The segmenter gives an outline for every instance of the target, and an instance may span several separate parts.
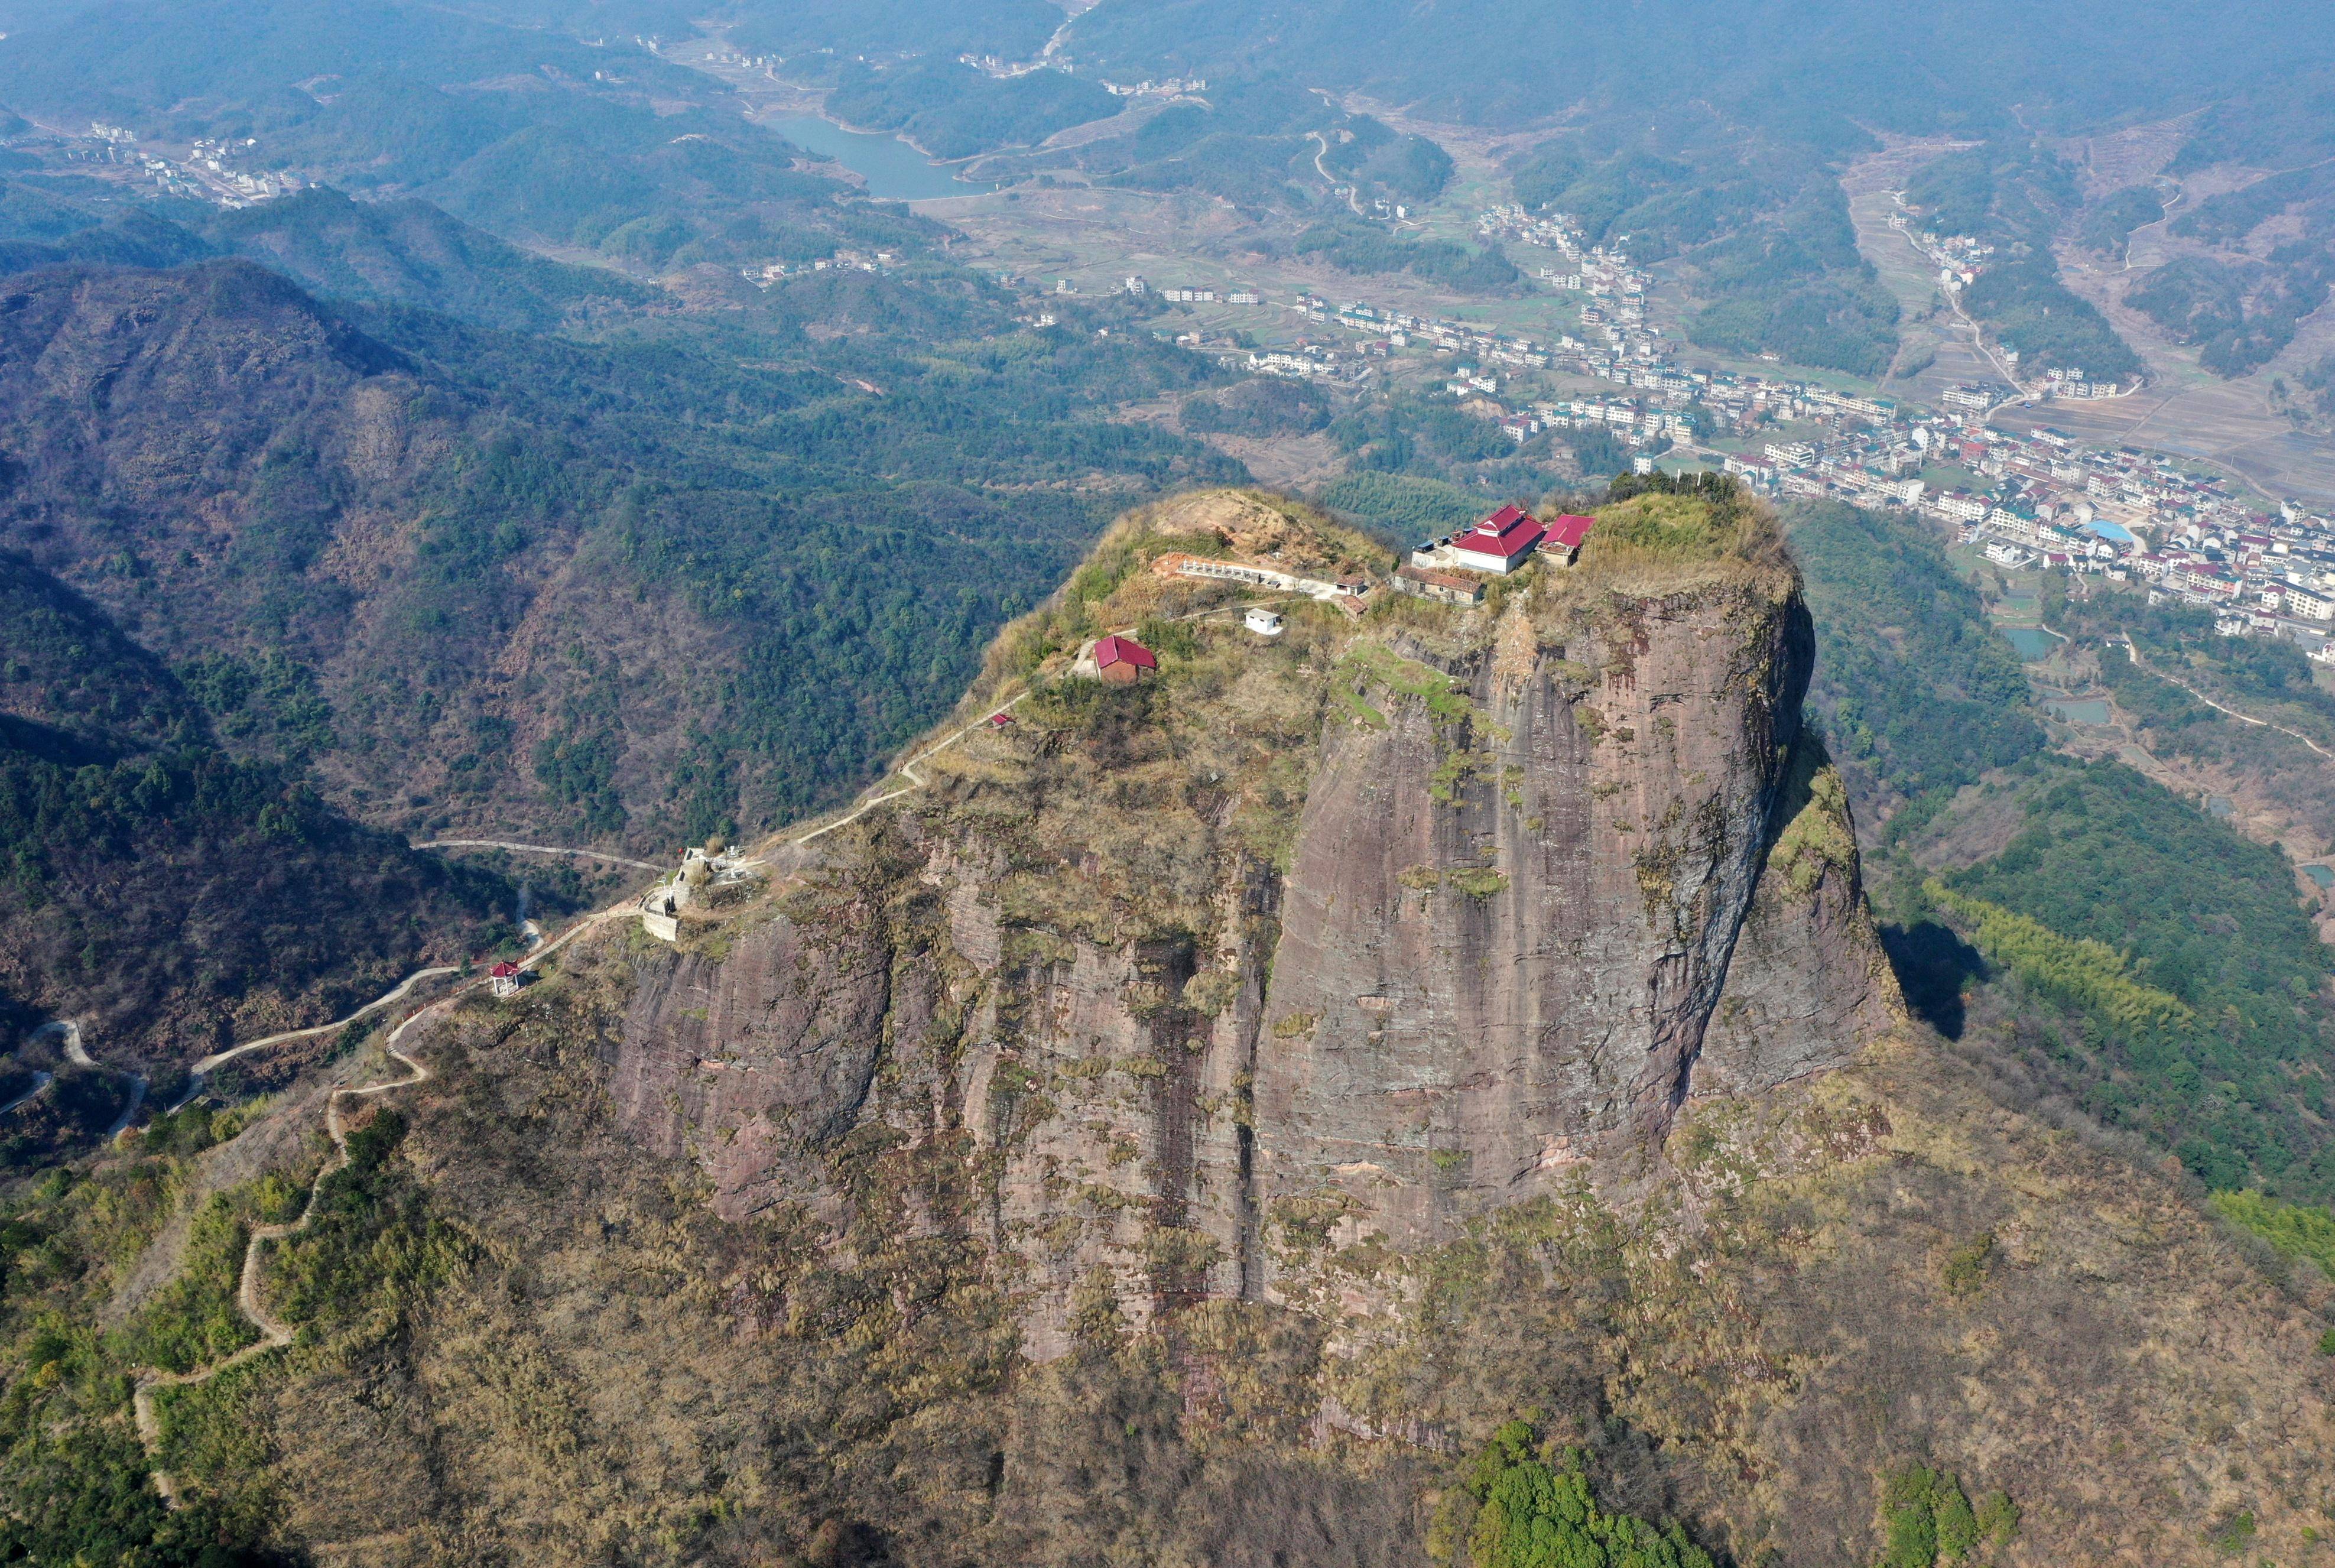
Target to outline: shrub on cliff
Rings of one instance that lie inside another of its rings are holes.
[[[1631,1515],[1604,1512],[1596,1505],[1581,1452],[1547,1444],[1536,1448],[1534,1428],[1520,1419],[1503,1425],[1478,1456],[1467,1480],[1465,1495],[1476,1503],[1475,1518],[1467,1534],[1468,1562],[1475,1568],[1601,1568],[1609,1563],[1627,1563],[1635,1568],[1713,1568],[1711,1556],[1690,1541],[1676,1522],[1661,1527]],[[1438,1535],[1448,1556],[1452,1533],[1447,1530]]]
[[[1981,1546],[2006,1546],[2017,1531],[2019,1510],[2005,1493],[1988,1493],[1974,1508],[1956,1476],[1918,1464],[1906,1464],[1884,1476],[1879,1517],[1884,1540],[1881,1568],[1933,1568],[1934,1564],[1965,1563],[1978,1554]]]

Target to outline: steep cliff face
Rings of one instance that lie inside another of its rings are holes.
[[[1200,1297],[1382,1302],[1395,1282],[1325,1276],[1320,1239],[1367,1240],[1399,1254],[1448,1239],[1468,1218],[1592,1181],[1630,1184],[1655,1169],[1672,1115],[1696,1094],[1749,1095],[1846,1061],[1889,1020],[1889,991],[1856,890],[1853,840],[1809,826],[1817,762],[1798,725],[1812,641],[1789,568],[1713,546],[1706,558],[1514,586],[1496,608],[1394,605],[1357,625],[1312,605],[1273,644],[1201,614],[1156,689],[1042,692],[1002,726],[933,759],[934,787],[794,859],[780,909],[737,922],[722,959],[690,952],[644,962],[615,1073],[620,1110],[656,1147],[701,1158],[732,1214],[795,1198],[832,1215],[847,1198],[821,1179],[819,1155],[858,1128],[964,1138],[985,1194],[979,1225],[1022,1302],[1027,1350],[1042,1359],[1068,1347],[1075,1312],[1106,1300],[1135,1323]],[[1207,497],[1123,532],[1105,595],[1065,611],[1105,625],[1202,611],[1227,590],[1162,578],[1141,563],[1216,520],[1231,532],[1257,503]]]
[[[1267,1008],[1270,1040],[1255,1065],[1259,1188],[1271,1198],[1337,1193],[1408,1237],[1438,1238],[1451,1215],[1542,1194],[1584,1159],[1658,1139],[1687,1093],[1758,883],[1808,669],[1805,617],[1795,598],[1731,585],[1642,603],[1606,635],[1545,650],[1519,609],[1466,681],[1468,717],[1441,735],[1424,703],[1399,707],[1384,728],[1332,723],[1302,819]],[[1855,1042],[1841,1035],[1804,1043],[1820,1064],[1846,1060]]]

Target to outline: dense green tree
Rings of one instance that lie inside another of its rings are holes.
[[[1465,1485],[1478,1509],[1466,1538],[1471,1568],[1711,1568],[1712,1559],[1674,1523],[1661,1527],[1632,1515],[1608,1513],[1597,1506],[1580,1452],[1537,1443],[1530,1424],[1513,1420],[1501,1427],[1474,1462]]]

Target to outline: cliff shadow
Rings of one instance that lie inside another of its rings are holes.
[[[1881,939],[1910,1011],[1950,1040],[1961,1039],[1965,1021],[1964,991],[1970,982],[1983,977],[1986,971],[1981,954],[1942,923],[1923,919],[1909,926],[1890,923],[1880,927]]]

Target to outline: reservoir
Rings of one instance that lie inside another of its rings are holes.
[[[949,166],[934,162],[906,142],[890,134],[850,131],[816,115],[777,116],[761,123],[812,155],[839,162],[865,179],[868,194],[880,199],[907,201],[982,194],[999,189],[993,185],[958,179]]]

